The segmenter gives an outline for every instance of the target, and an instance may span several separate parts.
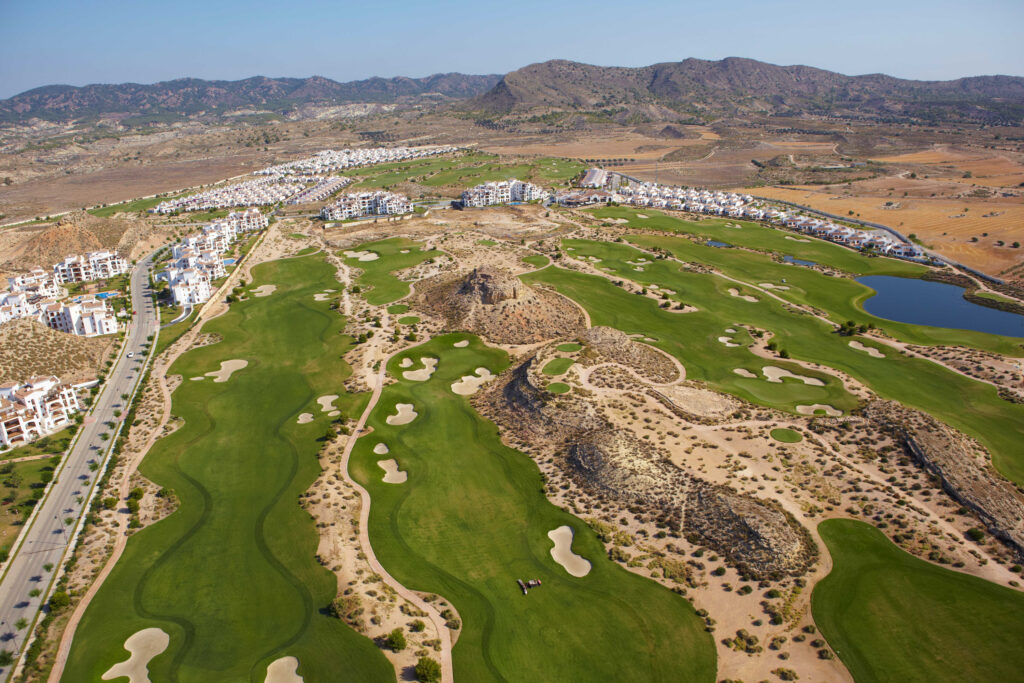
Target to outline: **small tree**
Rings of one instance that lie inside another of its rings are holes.
[[[441,680],[441,668],[439,663],[434,659],[427,657],[423,657],[418,660],[415,669],[416,679],[422,683],[435,683]]]
[[[401,628],[396,628],[387,635],[386,642],[386,646],[394,652],[398,652],[406,648],[407,643],[403,632]]]

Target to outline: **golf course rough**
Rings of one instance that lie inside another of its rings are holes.
[[[399,279],[394,273],[417,265],[429,259],[438,257],[443,253],[436,250],[425,250],[420,243],[404,238],[392,238],[361,245],[338,253],[348,264],[363,271],[356,279],[356,283],[363,289],[362,295],[369,304],[376,306],[392,303],[408,295],[410,291],[409,283]],[[380,257],[372,260],[365,260],[346,255],[372,253]]]
[[[275,295],[234,303],[226,314],[206,322],[202,331],[219,335],[222,341],[188,351],[168,371],[188,377],[215,371],[225,359],[246,359],[249,365],[225,382],[185,382],[174,391],[172,413],[184,420],[181,428],[157,442],[139,466],[142,475],[173,492],[180,503],[173,514],[131,536],[122,556],[84,614],[69,655],[63,681],[95,681],[125,657],[125,639],[144,628],[160,628],[169,635],[169,647],[147,664],[153,681],[263,681],[269,663],[289,655],[301,662],[299,674],[309,681],[335,680],[338,670],[360,681],[394,681],[393,668],[372,641],[324,612],[338,591],[336,576],[315,561],[319,537],[311,517],[299,506],[299,499],[321,472],[317,456],[321,437],[331,418],[317,407],[316,397],[339,394],[332,407],[357,415],[363,400],[340,391],[350,368],[338,359],[351,347],[351,339],[341,334],[345,320],[311,295],[335,284],[334,269],[319,255],[263,263],[252,271],[255,281],[276,283]],[[296,414],[313,413],[313,424],[298,425]]]
[[[873,681],[955,683],[966,681],[1019,681],[1024,670],[1024,594],[976,577],[946,569],[917,558],[901,550],[880,531],[867,524],[852,520],[830,520],[821,523],[818,529],[833,559],[833,570],[813,589],[812,607],[815,623],[858,683]]]
[[[386,369],[397,381],[387,385],[367,423],[374,437],[357,441],[350,462],[351,475],[371,493],[368,533],[380,563],[401,583],[412,590],[437,593],[452,603],[462,619],[462,629],[452,655],[456,681],[715,681],[716,646],[689,602],[653,581],[626,571],[607,558],[603,545],[586,524],[547,501],[539,469],[529,457],[502,444],[497,427],[479,417],[467,399],[452,392],[451,385],[485,367],[495,375],[509,367],[508,354],[465,334],[440,336],[391,358]],[[549,531],[564,526],[573,529],[572,551],[593,563],[585,577],[573,577],[552,558]],[[409,479],[400,486],[384,484],[374,447],[381,439],[402,455],[401,464]],[[401,358],[440,357],[436,372],[426,383],[402,379]],[[422,417],[400,427],[386,422],[400,404],[414,404]],[[543,584],[524,596],[515,580],[539,579]],[[471,342],[464,348],[452,346],[460,338]]]

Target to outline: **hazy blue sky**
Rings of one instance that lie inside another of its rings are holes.
[[[241,0],[0,0],[0,98],[42,85],[158,81],[188,76],[212,79],[237,79],[254,75],[303,77],[316,74],[339,80],[398,75],[421,76],[439,72],[502,73],[532,62],[562,58],[604,65],[637,66],[692,57],[714,59],[739,55],[779,64],[806,64],[850,74],[882,72],[906,78],[943,79],[982,74],[1024,75],[1024,0],[906,0],[808,1],[735,0],[731,2],[639,1],[470,2],[465,0],[337,2]]]

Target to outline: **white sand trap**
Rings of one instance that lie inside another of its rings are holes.
[[[438,359],[431,357],[424,357],[419,360],[425,366],[421,369],[413,371],[404,371],[402,376],[406,379],[420,382],[429,380],[436,368],[438,363]]]
[[[298,416],[297,423],[300,424],[307,424],[313,421],[314,417],[312,413],[302,413]]]
[[[206,376],[213,376],[215,383],[222,383],[227,382],[235,371],[245,368],[248,364],[248,361],[244,360],[232,359],[234,360],[222,361],[220,370],[206,373]]]
[[[828,416],[837,417],[842,416],[843,412],[827,404],[813,404],[811,405],[800,405],[796,406],[796,411],[801,414],[806,415],[813,415],[815,412],[820,410],[825,412]]]
[[[566,524],[551,531],[546,535],[555,543],[550,551],[552,558],[558,563],[571,575],[578,578],[586,576],[591,571],[591,563],[586,559],[572,551],[571,547],[574,533],[572,528]]]
[[[406,357],[401,360],[399,364],[399,368],[407,368],[412,366],[413,362],[411,358]]]
[[[205,377],[201,376],[197,376],[195,377],[191,377],[190,380],[193,381],[201,381],[205,379]]]
[[[751,302],[756,302],[759,300],[753,296],[747,295],[741,295],[738,289],[734,288],[729,288],[728,292],[731,296],[741,298],[746,301]]]
[[[736,368],[732,371],[738,375],[745,378],[757,378],[756,374],[744,368]]]
[[[602,259],[592,256],[588,256],[590,257],[586,257],[592,262],[596,262],[595,263],[603,261],[602,260]]]
[[[408,249],[404,249],[400,251],[400,253],[405,254],[410,253],[410,250]]]
[[[265,297],[270,295],[276,291],[277,287],[276,285],[269,284],[267,285],[262,285],[252,290],[252,295],[256,297]]]
[[[333,410],[333,402],[340,396],[336,395],[325,395],[318,398],[317,400],[323,412],[328,412]]]
[[[389,454],[389,449],[385,443],[381,442],[374,446],[373,452],[378,455]]]
[[[318,293],[313,295],[314,301],[320,302],[324,301],[329,300],[330,296],[326,293]]]
[[[401,484],[407,482],[407,472],[399,470],[397,461],[394,459],[382,460],[377,463],[385,472],[383,479],[383,483],[396,484]]]
[[[451,389],[455,394],[466,396],[475,394],[484,383],[494,378],[494,375],[486,368],[480,367],[475,370],[476,375],[463,376],[460,380],[451,385]]]
[[[885,354],[873,347],[867,346],[856,340],[850,340],[849,346],[857,350],[865,352],[872,357],[877,358],[885,358]]]
[[[740,345],[732,342],[731,337],[723,336],[718,337],[718,341],[722,343],[728,347],[737,347]]]
[[[400,403],[396,405],[396,414],[386,417],[386,424],[394,426],[404,425],[413,421],[419,415],[414,409],[414,404]]]
[[[634,270],[640,272],[644,272],[645,270],[645,268],[643,267],[638,266],[634,267]]]
[[[271,663],[268,667],[265,679],[265,683],[303,683],[303,677],[297,674],[297,668],[299,663],[297,658],[289,656],[280,658]]]
[[[811,240],[793,237],[791,236],[786,236],[785,239],[790,240],[796,242],[805,243],[809,243]]]
[[[152,659],[166,650],[169,644],[169,635],[161,629],[153,627],[138,631],[127,639],[124,644],[124,648],[130,653],[129,659],[114,665],[101,676],[102,680],[110,680],[122,677],[127,677],[130,683],[150,683],[148,664]]]
[[[761,369],[769,382],[777,383],[781,383],[785,377],[796,379],[810,386],[823,386],[826,384],[821,380],[816,378],[798,375],[784,369],[773,366],[766,366]]]
[[[644,214],[638,214],[640,213],[636,214],[636,217],[639,218],[645,219],[649,217],[648,216]]]
[[[328,411],[328,416],[331,417],[336,417],[340,416],[341,412],[337,410],[333,410],[329,412]]]
[[[456,342],[452,345],[456,348],[463,348],[468,347],[469,343],[469,340],[464,340]]]
[[[380,258],[379,253],[368,251],[353,251],[347,250],[343,252],[346,257],[352,259],[357,259],[358,261],[365,262],[374,261]]]
[[[759,283],[760,287],[771,290],[772,289],[783,291],[789,290],[788,286],[781,285],[777,285],[770,283]]]
[[[737,332],[738,331],[734,328],[729,327],[731,328],[726,328],[725,331],[726,333],[733,334]]]

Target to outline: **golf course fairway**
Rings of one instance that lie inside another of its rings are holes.
[[[392,357],[387,368],[397,382],[386,387],[368,422],[373,434],[358,441],[350,461],[351,475],[371,492],[369,535],[378,559],[392,575],[410,589],[441,594],[457,608],[463,628],[453,649],[453,671],[456,681],[715,681],[716,648],[690,603],[651,580],[630,573],[607,558],[602,543],[584,522],[547,501],[540,471],[529,457],[502,444],[496,427],[478,416],[467,399],[454,393],[450,385],[482,366],[497,374],[510,364],[506,352],[484,346],[478,338],[464,334],[444,335]],[[552,558],[550,532],[564,525],[573,529],[572,551],[591,563],[592,571],[577,579]],[[401,485],[383,484],[372,448],[383,441],[409,479]],[[426,382],[402,380],[402,359],[439,358],[434,375]],[[386,418],[398,412],[397,404],[411,404],[418,416],[403,425],[389,425]],[[515,580],[539,579],[543,584],[524,595]],[[459,340],[469,340],[468,347],[454,348]]]
[[[1024,596],[1020,592],[920,560],[896,547],[882,532],[867,524],[852,520],[827,520],[817,527],[832,556],[833,570],[813,589],[812,610],[817,626],[858,683],[879,681],[908,682],[1019,681],[1024,670],[1024,650],[1020,646],[1024,631]]]
[[[315,400],[324,394],[341,394],[333,405],[348,415],[359,410],[341,384],[351,369],[339,358],[350,346],[349,338],[341,335],[345,320],[329,309],[329,302],[314,302],[314,293],[336,286],[333,268],[319,255],[263,263],[254,270],[254,285],[277,285],[274,294],[234,303],[227,313],[206,323],[202,331],[219,335],[222,341],[184,353],[169,370],[186,378],[173,394],[173,414],[183,420],[179,429],[159,440],[141,464],[140,472],[178,497],[179,508],[168,517],[138,532],[86,611],[75,637],[63,681],[97,681],[115,663],[126,660],[125,640],[142,629],[160,628],[170,636],[170,646],[148,664],[152,681],[263,681],[269,663],[287,655],[299,659],[298,673],[310,682],[336,680],[341,670],[350,681],[394,681],[393,668],[372,642],[322,611],[337,596],[336,576],[315,561],[318,537],[312,518],[299,506],[299,497],[321,473],[317,455],[328,419]],[[247,360],[227,381],[188,380],[219,369],[223,360]],[[296,424],[301,411],[317,416],[310,424]]]

